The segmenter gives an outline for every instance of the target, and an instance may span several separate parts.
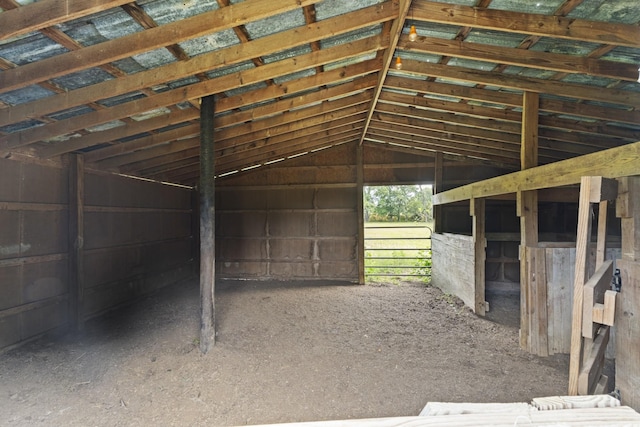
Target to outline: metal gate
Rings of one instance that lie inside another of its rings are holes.
[[[408,225],[377,225],[365,225],[365,278],[384,277],[388,279],[408,277],[421,278],[429,281],[431,274],[431,240],[432,230],[429,226],[412,224]]]

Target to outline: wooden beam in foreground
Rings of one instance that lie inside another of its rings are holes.
[[[438,205],[467,200],[474,198],[494,196],[522,191],[578,184],[582,176],[589,175],[594,175],[613,178],[636,175],[640,175],[640,141],[622,146],[521,171],[481,181],[463,186],[434,195],[433,204]]]

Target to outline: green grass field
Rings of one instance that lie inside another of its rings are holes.
[[[425,227],[433,227],[432,223],[417,223],[413,222],[395,223],[382,223],[366,222],[365,227],[365,274],[367,282],[393,282],[401,280],[411,280],[429,282],[431,261],[430,230]]]

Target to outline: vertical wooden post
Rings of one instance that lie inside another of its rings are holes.
[[[434,183],[433,188],[433,195],[443,191],[443,152],[436,152],[435,159]],[[433,212],[434,218],[434,226],[435,232],[440,233],[443,231],[443,217],[442,219],[443,205],[436,205]]]
[[[520,262],[521,301],[520,343],[521,348],[538,353],[536,349],[531,348],[531,336],[533,332],[531,326],[531,317],[535,304],[531,299],[531,284],[529,280],[529,269],[527,251],[527,247],[536,247],[538,243],[538,202],[537,191],[517,192],[517,214],[520,218],[521,223]],[[539,94],[534,92],[525,92],[523,96],[522,130],[521,139],[521,170],[536,167],[538,163],[538,122]]]
[[[215,186],[214,175],[215,171],[214,164],[215,159],[214,150],[214,95],[202,98],[201,107],[200,164],[200,288],[201,310],[200,347],[201,353],[207,353],[215,343]]]
[[[578,395],[578,381],[581,363],[582,346],[583,342],[582,337],[582,325],[583,305],[584,285],[587,278],[587,269],[588,247],[591,235],[591,205],[590,200],[591,186],[592,182],[591,177],[582,177],[581,181],[578,217],[577,239],[576,246],[573,300],[572,313],[572,328],[570,354],[569,379],[568,395]]]
[[[357,245],[358,249],[357,253],[358,259],[358,284],[365,285],[365,269],[364,262],[365,258],[364,225],[364,196],[363,192],[364,182],[364,169],[363,148],[363,144],[358,144],[356,150],[356,160],[357,190],[356,194],[357,200],[358,229],[357,238]]]
[[[622,259],[617,261],[617,266],[620,270],[622,283],[615,314],[616,333],[615,337],[616,353],[616,386],[620,391],[622,403],[640,412],[640,260],[640,176],[620,178],[619,187],[619,194],[616,204],[617,216],[621,218],[622,236]]]
[[[470,201],[470,213],[473,217],[472,222],[472,233],[475,250],[474,263],[475,261],[475,280],[475,303],[474,312],[481,316],[485,316],[486,312],[485,289],[485,261],[486,257],[485,218],[485,199],[481,199],[472,198]]]
[[[69,326],[75,331],[82,331],[83,324],[84,258],[83,248],[84,244],[84,158],[82,154],[72,154],[69,157],[68,173],[69,187],[68,205],[69,227],[68,249],[69,253],[68,264],[69,292]]]

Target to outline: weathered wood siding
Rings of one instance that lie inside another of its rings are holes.
[[[190,190],[113,175],[85,173],[84,242],[84,297],[80,317],[86,319],[190,274],[192,253],[191,238]],[[0,350],[52,330],[65,328],[70,318],[69,271],[69,211],[69,177],[67,164],[60,162],[37,162],[28,159],[16,160],[0,159]]]
[[[114,175],[91,173],[85,173],[85,226],[84,257],[85,285],[83,310],[85,318],[93,316],[188,276],[192,270],[191,193],[188,189]]]
[[[0,159],[0,349],[64,325],[67,321],[67,223],[68,184],[67,171],[63,166],[51,166]]]
[[[472,236],[444,233],[433,233],[432,238],[432,284],[444,292],[458,297],[470,308],[475,307],[475,248]]]
[[[572,315],[573,287],[575,268],[575,244],[567,243],[540,242],[540,246],[545,248],[545,254],[547,294],[547,341],[549,354],[562,353],[570,353]],[[589,273],[593,274],[595,267],[595,247],[593,243],[589,249],[589,257],[588,261]],[[618,260],[621,256],[620,248],[608,248],[606,252],[606,259]],[[610,345],[607,350],[607,357],[614,357],[614,346]],[[611,343],[615,340],[611,339]]]
[[[355,145],[343,145],[333,149],[294,159],[229,179],[222,179],[217,187],[216,252],[216,269],[218,277],[260,279],[333,280],[358,281],[358,219],[355,156]]]

